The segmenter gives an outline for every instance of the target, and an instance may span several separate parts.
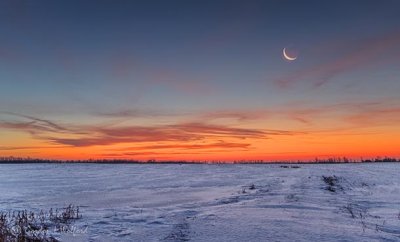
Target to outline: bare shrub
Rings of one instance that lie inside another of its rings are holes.
[[[12,242],[16,241],[21,242],[29,242],[33,241],[38,242],[54,242],[59,240],[48,234],[50,230],[66,232],[70,230],[70,226],[73,221],[82,217],[79,211],[79,207],[71,204],[64,208],[53,210],[52,208],[47,212],[41,211],[37,213],[25,210],[21,211],[16,211],[0,212],[0,241],[5,242]]]

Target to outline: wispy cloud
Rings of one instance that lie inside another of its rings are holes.
[[[164,156],[167,158],[171,156],[171,154],[176,155],[199,155],[203,154],[207,155],[211,153],[225,153],[230,150],[241,151],[249,151],[251,144],[249,143],[239,143],[220,141],[218,142],[209,143],[191,144],[176,144],[154,145],[139,146],[122,148],[118,149],[109,149],[113,152],[106,152],[99,155],[102,156],[110,157],[143,156],[153,156],[157,157]],[[168,150],[174,150],[172,152]]]
[[[228,127],[230,126],[216,125],[197,122],[193,123],[186,123],[173,125],[169,125],[168,127],[188,133],[202,135],[228,136],[231,137],[243,137],[262,138],[267,134],[264,131],[255,129],[238,128]]]
[[[0,114],[5,114],[11,116],[17,117],[18,119],[22,119],[24,120],[19,120],[5,121],[0,119],[0,127],[7,129],[14,129],[19,130],[26,131],[32,134],[47,132],[52,133],[65,133],[82,134],[86,133],[82,130],[79,130],[73,127],[68,127],[49,120],[35,117],[27,115],[10,112],[0,112]]]
[[[88,127],[91,131],[91,135],[89,135],[77,138],[70,138],[48,137],[47,139],[57,144],[62,144],[76,147],[80,147],[100,145],[109,145],[123,143],[153,142],[178,141],[189,141],[198,140],[202,138],[201,136],[182,132],[182,131],[170,129],[162,129],[159,127],[144,127],[130,126],[128,127],[100,128],[93,127],[93,128]]]
[[[183,142],[196,141],[203,140],[207,138],[238,138],[243,139],[247,138],[258,139],[263,139],[278,135],[290,135],[301,134],[297,132],[282,130],[264,130],[241,128],[236,128],[227,126],[202,123],[184,123],[182,124],[177,124],[153,126],[144,127],[138,126],[110,127],[102,128],[94,127],[87,127],[91,132],[92,135],[76,138],[65,138],[51,137],[47,138],[54,143],[79,147],[99,145],[108,145],[122,143],[155,142],[170,142],[168,141]]]
[[[359,110],[353,113],[346,116],[345,119],[347,121],[354,124],[364,126],[390,125],[391,124],[400,123],[400,105],[393,107],[372,107],[364,109]]]
[[[182,122],[143,126],[126,123],[100,124],[96,123],[90,124],[62,124],[49,120],[22,114],[6,113],[16,119],[0,120],[0,128],[16,130],[23,132],[30,133],[34,139],[40,140],[55,146],[83,147],[96,146],[106,146],[118,144],[133,144],[142,151],[157,149],[222,149],[235,148],[246,149],[257,140],[263,140],[281,136],[294,136],[320,134],[327,132],[331,134],[348,133],[354,134],[362,132],[361,128],[383,125],[393,125],[400,122],[400,107],[397,99],[386,99],[382,100],[348,101],[323,105],[308,104],[288,105],[274,109],[258,110],[216,111],[197,116],[198,122]],[[276,120],[292,120],[304,124],[303,128],[288,129],[248,128],[245,123],[227,124],[216,124],[206,117],[222,118],[226,117],[246,121],[250,119],[266,118]],[[318,120],[333,120],[335,125],[325,129],[318,125]],[[249,142],[232,142],[232,139],[242,140],[249,139]],[[214,142],[218,139],[222,142]],[[127,116],[132,115],[127,112]]]
[[[258,110],[252,111],[246,110],[248,111],[228,110],[222,110],[224,111],[220,111],[208,112],[202,115],[201,117],[208,120],[223,119],[235,119],[239,121],[243,121],[252,120],[263,118],[268,115],[268,112]]]
[[[192,149],[208,149],[225,148],[223,149],[229,148],[233,148],[238,149],[238,148],[242,149],[246,149],[251,145],[248,143],[237,143],[221,141],[221,142],[205,144],[179,144],[159,145],[153,145],[138,147],[133,148],[136,149],[185,149],[183,150]]]
[[[59,146],[0,146],[0,150],[5,151],[23,150],[34,150],[57,148],[63,148]]]
[[[334,60],[323,63],[304,70],[298,71],[277,80],[274,82],[280,87],[289,87],[299,81],[305,81],[310,82],[315,87],[320,86],[339,74],[363,67],[376,61],[381,59],[384,55],[388,54],[389,57],[385,57],[386,60],[390,59],[392,60],[396,58],[400,53],[394,52],[400,43],[400,34],[396,32],[373,38],[368,39],[352,44],[352,48]],[[338,52],[344,51],[341,48]],[[393,54],[397,54],[397,56],[393,56]]]
[[[159,142],[190,142],[208,139],[225,138],[248,139],[266,139],[273,136],[284,135],[295,135],[304,134],[304,132],[285,130],[243,128],[233,127],[229,125],[218,125],[205,122],[191,122],[171,124],[143,126],[131,125],[100,125],[96,124],[88,125],[77,124],[71,125],[61,125],[55,122],[24,115],[13,115],[21,117],[28,120],[0,121],[0,127],[7,129],[17,130],[30,133],[37,139],[47,141],[53,144],[70,146],[75,147],[82,147],[102,145],[108,145],[124,143]],[[226,143],[225,147],[232,145],[232,143]],[[194,145],[193,148],[202,147]]]
[[[249,143],[238,143],[234,142],[218,141],[220,142],[204,143],[198,143],[188,144],[176,143],[162,144],[150,145],[140,146],[128,147],[116,149],[110,149],[113,151],[120,151],[124,152],[129,151],[134,151],[139,152],[137,151],[156,150],[163,150],[167,149],[180,150],[200,150],[207,149],[205,150],[214,149],[212,150],[219,149],[232,149],[247,150],[252,145]]]
[[[122,110],[112,111],[108,111],[102,112],[102,111],[94,113],[94,115],[102,117],[115,118],[139,118],[160,117],[168,117],[182,115],[182,113],[178,113],[173,111],[159,110],[139,109],[126,109]]]
[[[335,121],[337,124],[342,123],[354,123],[359,120],[361,125],[363,121],[365,124],[361,126],[379,124],[379,122],[389,124],[394,124],[399,116],[398,110],[400,109],[399,98],[395,97],[388,97],[375,99],[357,100],[353,99],[340,101],[332,103],[320,104],[299,101],[286,103],[281,105],[269,108],[239,110],[223,110],[207,112],[199,116],[200,119],[208,120],[227,119],[232,119],[237,120],[243,123],[254,120],[277,120],[294,121],[308,126],[305,127],[311,127],[322,118],[328,118]],[[371,122],[367,120],[374,120],[377,122]]]

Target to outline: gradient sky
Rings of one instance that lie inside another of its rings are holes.
[[[255,1],[184,0],[152,1],[44,1],[9,0],[0,2],[0,156],[25,156],[62,159],[112,158],[172,160],[243,160],[257,159],[270,160],[290,160],[344,156],[356,158],[382,156],[400,157],[400,0],[355,1]],[[282,56],[283,47],[298,58],[291,62],[284,60]]]

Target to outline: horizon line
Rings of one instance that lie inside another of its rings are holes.
[[[357,159],[345,157],[333,157],[322,159],[317,157],[313,159],[305,160],[258,160],[187,160],[160,160],[152,159],[146,160],[124,159],[55,159],[24,157],[0,157],[0,164],[27,163],[90,163],[107,164],[105,163],[114,164],[286,164],[318,164],[351,163],[369,163],[392,162],[400,162],[400,159],[386,156],[382,157],[378,156],[374,158],[366,158],[368,159],[361,158]]]

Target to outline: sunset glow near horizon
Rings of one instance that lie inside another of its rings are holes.
[[[1,1],[0,6],[0,156],[32,157],[58,159],[211,160],[303,160],[332,157],[364,158],[382,156],[400,157],[400,78],[400,2],[395,0],[369,1],[177,1]],[[289,59],[283,56],[284,47]]]

